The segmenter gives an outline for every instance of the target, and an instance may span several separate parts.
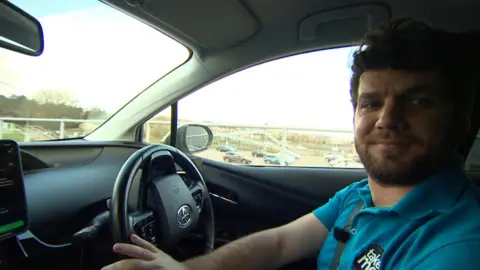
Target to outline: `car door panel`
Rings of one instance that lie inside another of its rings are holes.
[[[287,167],[268,167],[238,166],[204,159],[203,172],[211,193],[221,190],[221,194],[215,194],[224,198],[229,197],[228,192],[234,192],[234,203],[213,197],[217,223],[222,230],[227,230],[233,235],[242,235],[284,224],[312,211],[319,206],[323,204],[339,190],[358,180],[366,177],[363,169],[334,169]]]
[[[209,189],[214,207],[217,233],[216,245],[222,245],[241,237],[259,231],[285,224],[310,212],[327,201],[339,190],[365,177],[364,169],[333,169],[286,167],[263,167],[231,165],[206,159],[203,159],[203,173]],[[281,269],[316,269],[316,255],[286,266]]]

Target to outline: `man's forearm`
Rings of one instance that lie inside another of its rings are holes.
[[[188,269],[195,270],[195,269],[202,270],[215,270],[226,269],[230,270],[245,269],[275,269],[279,267],[284,263],[281,261],[282,245],[282,241],[277,229],[271,229],[248,236],[232,242],[216,250],[209,254],[192,259],[184,262]]]

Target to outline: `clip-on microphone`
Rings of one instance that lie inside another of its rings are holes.
[[[334,227],[334,237],[338,242],[345,243],[348,241],[350,234],[348,231],[342,228],[338,227]]]

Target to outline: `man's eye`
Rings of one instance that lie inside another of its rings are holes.
[[[379,106],[380,106],[379,102],[371,101],[366,101],[361,103],[361,108],[364,109],[373,109],[378,107]]]
[[[411,103],[415,105],[426,106],[428,106],[432,104],[432,101],[430,99],[426,98],[415,98],[411,100]]]

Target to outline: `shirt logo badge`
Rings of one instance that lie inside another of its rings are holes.
[[[368,246],[366,250],[361,253],[355,258],[354,263],[354,269],[359,270],[379,270],[380,268],[380,264],[382,256],[384,252],[384,249],[379,245],[375,243],[373,243]]]

